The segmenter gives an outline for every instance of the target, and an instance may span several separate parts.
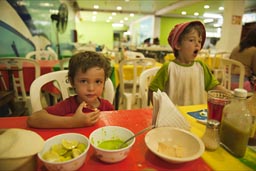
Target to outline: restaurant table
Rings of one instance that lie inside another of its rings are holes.
[[[127,158],[120,162],[112,164],[109,164],[99,161],[94,154],[92,147],[89,149],[85,163],[79,170],[118,170],[148,170],[152,169],[157,170],[173,170],[177,171],[182,170],[198,170],[202,171],[215,170],[254,170],[239,160],[231,155],[221,147],[215,151],[205,151],[202,156],[202,157],[190,162],[178,164],[169,163],[159,158],[150,151],[146,146],[144,139],[146,133],[144,133],[136,137],[136,141]],[[101,112],[100,120],[95,125],[90,127],[69,129],[37,129],[28,127],[26,123],[27,117],[20,117],[0,118],[0,128],[20,128],[34,131],[40,135],[45,140],[55,135],[63,133],[73,132],[80,133],[88,137],[92,131],[102,126],[113,125],[125,127],[129,129],[135,133],[151,125],[152,119],[152,108],[146,108],[144,109],[111,111]],[[194,106],[189,106],[179,107],[179,109],[185,117],[190,123],[192,128],[191,131],[200,137],[203,135],[205,129],[205,125],[198,123],[192,116],[185,114],[189,111],[194,111],[206,108],[206,105],[196,105]],[[38,171],[47,170],[38,159]]]

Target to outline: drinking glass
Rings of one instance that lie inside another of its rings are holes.
[[[219,90],[210,90],[207,95],[208,107],[208,119],[212,119],[217,120],[220,122],[221,122],[223,109],[225,105],[231,102],[231,94],[229,94]]]

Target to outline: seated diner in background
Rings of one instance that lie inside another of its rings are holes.
[[[71,84],[75,90],[77,95],[70,97],[54,105],[33,113],[30,117],[29,115],[27,122],[29,126],[39,128],[71,128],[91,126],[95,124],[98,120],[100,115],[100,111],[109,111],[114,110],[113,105],[107,100],[100,98],[102,94],[104,88],[105,82],[109,75],[111,70],[110,62],[108,58],[97,52],[88,51],[86,52],[81,52],[74,54],[71,58],[69,62],[68,73],[68,78]]]
[[[242,40],[241,41],[238,46],[233,49],[230,56],[230,59],[236,60],[240,62],[244,65],[245,69],[245,77],[244,81],[245,81],[244,85],[246,90],[248,91],[252,91],[253,88],[256,83],[255,84],[256,78],[256,30],[255,28],[248,32],[248,33],[244,39]],[[237,75],[233,75],[232,78],[232,82],[238,82],[238,77]],[[231,72],[234,74],[238,74],[236,73],[240,71],[237,71],[235,67],[234,70]]]
[[[192,21],[184,23],[178,24],[171,30],[168,39],[168,41],[174,52],[175,58],[174,60],[164,64],[159,70],[154,78],[150,84],[149,89],[149,97],[152,102],[153,91],[157,91],[159,89],[167,93],[169,97],[175,105],[183,106],[188,105],[202,104],[206,103],[206,92],[213,89],[218,90],[229,92],[228,90],[223,87],[213,75],[207,65],[200,61],[195,59],[199,52],[202,48],[204,44],[206,36],[205,26],[199,21]]]

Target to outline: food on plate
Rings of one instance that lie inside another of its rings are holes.
[[[157,150],[158,152],[171,157],[175,157],[182,158],[184,155],[184,147],[178,145],[174,145],[171,141],[167,141],[163,142],[159,142],[158,144],[158,148]]]
[[[50,150],[46,152],[43,154],[43,158],[48,161],[55,162],[61,162],[70,160],[77,157],[84,152],[86,148],[86,144],[82,143],[77,142],[79,141],[73,140],[69,140],[63,139],[61,143],[62,144],[55,144],[51,146]]]

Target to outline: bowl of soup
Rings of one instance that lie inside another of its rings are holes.
[[[105,126],[95,130],[90,134],[89,139],[91,145],[94,149],[96,157],[100,160],[107,163],[114,163],[119,162],[123,160],[128,156],[131,149],[135,142],[135,138],[134,138],[123,145],[124,141],[134,135],[134,133],[128,129],[123,127],[117,126]]]

